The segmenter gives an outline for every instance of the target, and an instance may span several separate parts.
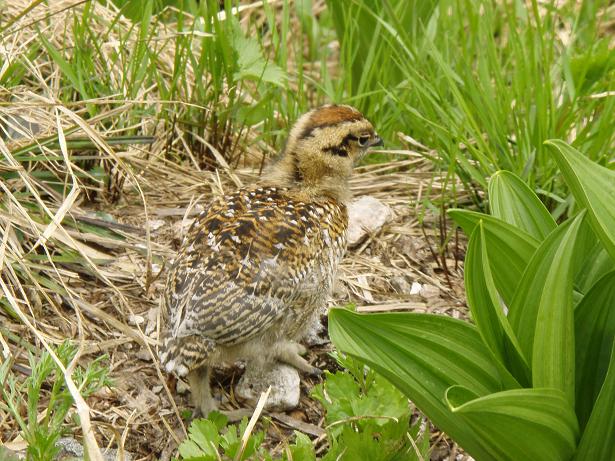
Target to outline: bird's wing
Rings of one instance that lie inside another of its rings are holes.
[[[309,203],[289,199],[282,191],[271,188],[243,190],[216,202],[196,220],[189,232],[182,250],[170,274],[165,300],[169,316],[169,334],[175,338],[198,334],[225,345],[240,343],[262,332],[285,314],[292,304],[307,302],[321,290],[319,274],[323,264],[336,266],[344,251],[347,220],[345,207],[333,201]]]

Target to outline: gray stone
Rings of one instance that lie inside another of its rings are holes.
[[[413,282],[411,288],[410,294],[413,295],[419,294],[422,288],[422,286],[421,284],[417,282]]]
[[[17,140],[34,136],[41,132],[41,125],[31,118],[27,118],[20,115],[15,114],[13,115],[9,115],[2,125],[2,129],[0,129],[0,135],[4,138],[10,140]]]
[[[62,449],[56,458],[57,461],[84,461],[85,451],[83,445],[72,437],[63,437],[55,444]],[[115,449],[109,449],[103,452],[103,461],[132,461],[132,456],[130,453],[123,451],[123,456],[119,455],[119,450]]]
[[[0,445],[0,461],[19,461],[25,459],[25,451],[18,452],[14,451]]]
[[[162,219],[154,219],[156,220],[152,220],[148,221],[146,225],[151,232],[155,232],[166,226],[166,222]]]
[[[428,301],[440,297],[441,292],[439,288],[433,285],[428,284],[424,284],[421,288],[419,294],[422,298]]]
[[[73,438],[69,437],[65,437],[58,440],[56,444],[57,447],[61,447],[61,450],[57,458],[59,460],[65,460],[77,458],[82,460],[84,456],[84,449],[82,445],[78,441]]]
[[[388,222],[392,219],[393,213],[390,207],[374,197],[368,196],[363,196],[352,201],[348,207],[349,220],[348,237],[348,244],[350,247],[355,246],[361,242],[368,234],[372,234],[377,232]]]
[[[268,387],[272,385],[272,388],[265,406],[265,410],[276,411],[287,411],[296,408],[299,402],[300,394],[300,379],[298,371],[293,367],[283,364],[275,364],[271,368],[264,370],[248,364],[245,372],[235,387],[235,396],[246,401],[250,406],[255,407],[262,393],[267,391]]]
[[[397,293],[404,294],[411,294],[412,290],[412,286],[405,277],[401,276],[395,276],[390,279],[391,286],[395,289]]]

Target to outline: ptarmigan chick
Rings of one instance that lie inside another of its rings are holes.
[[[221,362],[247,359],[261,367],[278,360],[309,373],[319,372],[300,355],[306,351],[297,341],[304,335],[318,309],[324,305],[332,289],[338,266],[345,252],[348,221],[346,204],[350,197],[348,181],[354,165],[370,147],[382,144],[371,123],[356,109],[343,105],[328,105],[313,110],[302,116],[291,130],[286,148],[262,187],[243,189],[214,201],[196,220],[189,231],[170,273],[163,301],[163,317],[165,322],[160,357],[164,369],[180,376],[187,375],[196,409],[206,416],[216,406],[210,390],[210,367]]]

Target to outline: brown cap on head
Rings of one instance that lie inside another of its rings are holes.
[[[371,123],[355,108],[345,105],[325,105],[309,112],[300,117],[291,129],[285,151],[281,159],[276,165],[271,179],[278,184],[282,184],[308,191],[312,195],[324,195],[333,196],[344,201],[350,197],[350,191],[347,181],[351,174],[354,164],[373,146],[382,145],[382,141],[375,131]]]
[[[315,129],[333,126],[343,123],[350,122],[355,122],[364,120],[364,116],[357,110],[351,106],[343,105],[327,105],[316,109],[308,113],[309,116],[306,122],[304,130],[299,136],[299,139],[311,136]]]

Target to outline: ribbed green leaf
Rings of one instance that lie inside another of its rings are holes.
[[[483,340],[494,356],[495,361],[498,366],[506,388],[518,388],[520,382],[529,387],[530,379],[529,368],[499,300],[492,276],[485,241],[482,220],[472,234],[467,249],[464,275],[468,304],[472,313],[472,317],[478,328]]]
[[[490,178],[488,193],[490,203],[491,215],[504,221],[524,231],[539,241],[544,240],[550,232],[555,229],[556,223],[544,205],[533,191],[528,187],[526,183],[513,173],[508,171],[499,171]]]
[[[602,388],[595,403],[593,411],[583,433],[575,458],[578,461],[612,460],[615,452],[615,411],[613,411],[613,402],[615,402],[615,344],[614,342],[610,354],[610,362],[606,376],[603,383]]]
[[[489,260],[494,283],[505,304],[510,306],[518,284],[532,256],[539,245],[539,241],[523,231],[506,222],[488,215],[467,210],[451,209],[448,213],[469,237],[480,219],[483,223],[486,247],[491,256]]]
[[[615,269],[615,259],[611,258],[593,229],[590,219],[584,219],[579,230],[575,246],[575,265],[574,284],[575,288],[578,292],[580,298],[603,276]]]
[[[450,386],[459,384],[470,390],[475,395],[485,395],[502,389],[497,368],[493,365],[491,355],[483,344],[476,328],[468,323],[447,317],[414,313],[358,314],[342,309],[331,309],[329,316],[329,333],[337,349],[359,358],[388,379],[403,392],[429,417],[431,421],[477,457],[488,459],[486,452],[472,431],[462,423],[456,415],[452,414],[445,401],[445,392]]]
[[[561,390],[574,407],[575,389],[575,374],[574,370],[575,360],[574,337],[573,278],[573,258],[576,238],[584,213],[580,213],[572,222],[564,234],[552,261],[552,266],[544,279],[544,285],[541,290],[533,347],[532,367],[533,387],[547,387]],[[542,278],[537,273],[536,278]]]
[[[509,320],[518,339],[525,357],[530,357],[533,383],[534,387],[548,387],[561,390],[569,399],[572,404],[574,400],[574,335],[572,293],[572,263],[575,239],[584,214],[578,216],[561,225],[547,237],[533,256],[519,284],[517,293],[510,308]]]
[[[615,270],[615,260],[613,260],[600,241],[596,240],[595,245],[586,252],[582,260],[583,262],[578,268],[575,283],[581,293],[587,293],[598,280],[611,271]]]
[[[576,410],[579,420],[579,424],[583,428],[587,422],[591,413],[607,372],[612,346],[615,340],[615,270],[601,278],[588,292],[575,310],[576,386]]]
[[[509,390],[474,399],[468,390],[455,386],[448,390],[447,399],[454,414],[461,416],[467,426],[471,428],[489,452],[487,459],[502,461],[545,461],[549,460],[558,461],[569,459],[575,451],[578,426],[574,412],[564,395],[555,389],[542,388]]]
[[[590,161],[587,157],[561,140],[550,140],[545,143],[554,147],[554,156],[563,175],[575,198],[579,204],[587,208],[590,221],[596,233],[613,259],[615,259],[615,172]]]

